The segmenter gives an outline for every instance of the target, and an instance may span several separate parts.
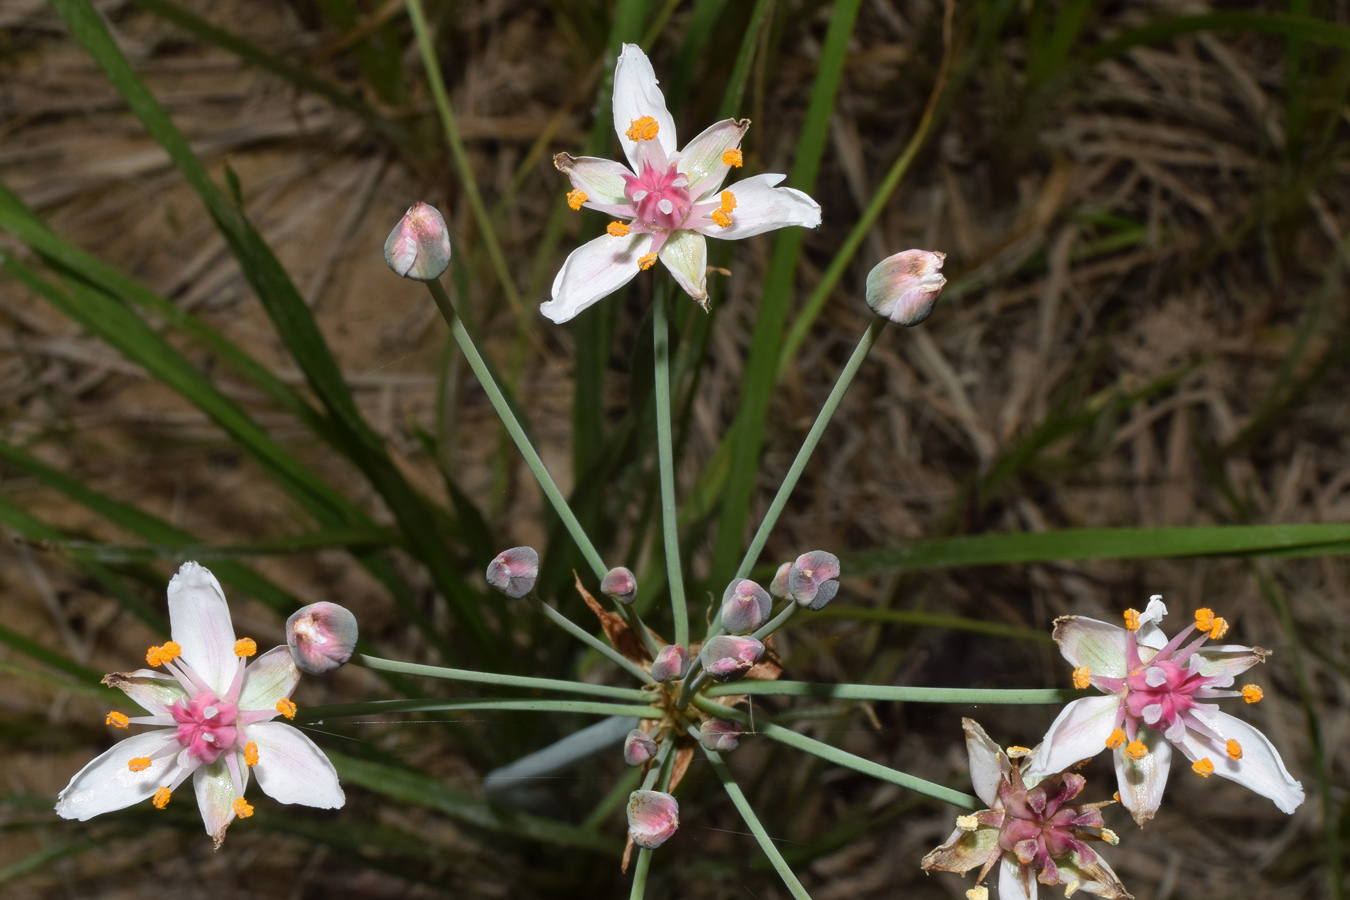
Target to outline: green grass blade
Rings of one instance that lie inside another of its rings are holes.
[[[1016,626],[970,618],[929,613],[911,610],[880,609],[833,605],[796,619],[791,625],[797,626],[818,619],[872,622],[936,628],[980,634],[994,637],[1048,644],[1055,643],[1050,633]]]
[[[1080,695],[1075,691],[1052,689],[979,689],[798,682],[794,681],[757,681],[743,680],[734,684],[713,685],[705,692],[707,696],[768,695],[892,702],[1001,705],[1062,705],[1075,699]]]

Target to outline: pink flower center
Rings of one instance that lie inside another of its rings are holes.
[[[1158,731],[1166,732],[1185,713],[1196,706],[1194,695],[1209,684],[1212,679],[1182,667],[1169,659],[1155,659],[1146,666],[1133,672],[1125,678],[1126,689],[1125,706],[1127,715],[1148,725]]]
[[[675,230],[683,226],[692,208],[692,201],[688,188],[688,178],[677,171],[672,163],[664,173],[651,166],[645,166],[639,176],[623,175],[626,183],[625,195],[634,206],[637,222],[652,229]]]
[[[1100,828],[1104,824],[1097,809],[1068,804],[1082,789],[1085,779],[1072,773],[1048,777],[1034,788],[1021,790],[1005,780],[999,788],[1005,815],[999,834],[999,845],[1006,852],[1014,853],[1019,862],[1042,872],[1041,880],[1048,885],[1056,883],[1058,869],[1052,860],[1065,857],[1076,850],[1080,853],[1089,852],[1082,839],[1082,828]]]
[[[167,708],[178,725],[175,736],[180,745],[188,751],[190,756],[200,759],[202,763],[208,765],[216,761],[221,753],[234,747],[238,736],[237,724],[238,712],[236,704],[221,700],[212,692],[204,692],[194,695],[190,700],[177,702]]]

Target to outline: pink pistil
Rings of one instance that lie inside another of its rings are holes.
[[[178,725],[175,736],[180,745],[188,751],[189,755],[208,765],[215,762],[222,752],[234,748],[238,735],[237,724],[238,712],[236,704],[220,700],[214,693],[204,692],[195,695],[189,700],[176,702],[167,708]]]
[[[680,174],[672,163],[664,173],[652,166],[645,166],[639,176],[623,175],[626,183],[625,195],[634,207],[637,223],[652,229],[675,230],[681,228],[688,218],[692,205],[687,176]]]
[[[1196,696],[1206,697],[1211,695],[1209,688],[1221,677],[1201,675],[1198,668],[1184,665],[1209,636],[1204,634],[1183,648],[1182,643],[1194,627],[1177,635],[1146,663],[1140,659],[1135,633],[1127,634],[1126,660],[1129,665],[1129,674],[1119,681],[1118,693],[1122,695],[1121,711],[1128,736],[1134,740],[1139,725],[1143,724],[1170,737],[1180,721],[1184,727],[1189,721],[1189,712],[1197,706]]]

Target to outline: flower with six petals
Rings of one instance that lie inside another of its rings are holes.
[[[246,667],[245,658],[257,652],[252,639],[236,639],[226,599],[214,575],[194,562],[187,562],[169,583],[168,596],[172,640],[148,652],[146,661],[167,671],[167,675],[147,669],[107,675],[103,683],[119,688],[150,715],[135,717],[110,712],[107,721],[115,726],[146,725],[156,727],[123,740],[85,766],[59,795],[56,812],[64,818],[83,820],[149,799],[162,810],[173,792],[190,775],[205,826],[218,848],[232,820],[254,813],[243,797],[251,770],[263,791],[278,802],[338,809],[346,801],[333,766],[321,750],[298,729],[273,719],[280,715],[292,719],[297,708],[289,699],[301,675],[286,645],[273,648]]]
[[[820,206],[803,192],[779,186],[785,176],[778,174],[757,175],[721,189],[731,168],[743,165],[739,145],[750,121],[729,119],[713,124],[677,152],[675,127],[648,58],[636,44],[625,44],[616,66],[613,90],[613,121],[629,165],[598,158],[557,154],[554,165],[568,176],[574,188],[567,196],[573,210],[585,206],[615,217],[604,234],[572,252],[553,282],[552,299],[541,306],[542,313],[554,322],[564,323],[628,282],[659,259],[691,297],[707,309],[706,271],[707,263],[706,237],[735,240],[794,225],[816,227],[820,222]]]

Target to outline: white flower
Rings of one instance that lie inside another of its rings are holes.
[[[574,188],[567,199],[574,210],[585,206],[616,217],[606,234],[573,251],[554,280],[551,300],[541,306],[542,313],[556,323],[566,322],[661,260],[688,294],[707,309],[705,236],[736,240],[791,225],[815,227],[820,223],[820,206],[802,191],[778,186],[786,176],[768,173],[744,179],[727,190],[720,190],[730,168],[743,164],[739,145],[750,121],[729,119],[714,124],[677,152],[675,127],[649,60],[637,45],[625,44],[616,66],[613,91],[613,121],[630,166],[604,159],[557,154],[554,165],[569,176]]]
[[[1241,696],[1250,704],[1262,699],[1261,688],[1251,684],[1231,691],[1235,677],[1270,655],[1265,649],[1235,645],[1202,647],[1210,638],[1221,639],[1228,624],[1208,609],[1196,610],[1194,623],[1169,641],[1158,626],[1167,609],[1155,594],[1143,615],[1132,609],[1125,613],[1126,629],[1085,617],[1069,616],[1056,620],[1054,636],[1064,656],[1075,666],[1074,683],[1079,689],[1092,685],[1108,696],[1079,699],[1067,705],[1052,725],[1028,774],[1041,776],[1064,769],[1107,748],[1113,749],[1121,801],[1141,826],[1153,817],[1159,806],[1169,773],[1172,745],[1182,750],[1198,775],[1218,774],[1273,800],[1281,812],[1292,813],[1304,800],[1303,788],[1286,769],[1276,749],[1259,730],[1203,701]],[[1200,636],[1186,645],[1185,641],[1199,630]]]
[[[61,793],[55,811],[64,818],[83,820],[149,799],[162,810],[173,792],[190,774],[206,829],[218,848],[232,819],[251,816],[254,809],[243,799],[251,769],[265,793],[278,801],[322,808],[340,808],[346,800],[331,762],[303,733],[288,724],[271,721],[279,715],[293,718],[297,707],[288,699],[301,676],[286,645],[272,649],[246,668],[245,658],[257,652],[252,639],[236,640],[226,599],[214,575],[193,561],[184,564],[168,585],[168,599],[172,640],[147,652],[147,663],[167,669],[168,676],[147,669],[107,675],[103,683],[119,688],[151,715],[131,718],[117,712],[108,714],[107,723],[125,729],[131,724],[159,726],[122,741],[84,767]]]

